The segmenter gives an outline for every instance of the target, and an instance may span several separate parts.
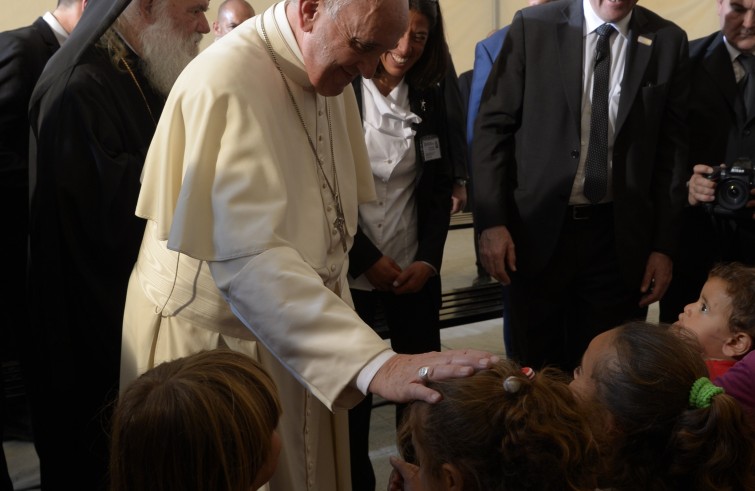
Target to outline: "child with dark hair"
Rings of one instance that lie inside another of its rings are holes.
[[[725,388],[727,392],[740,402],[751,414],[755,414],[755,355],[753,355],[755,334],[755,268],[736,263],[718,264],[711,270],[697,302],[687,305],[675,325],[682,326],[695,333],[703,349],[703,355],[714,383]]]
[[[256,491],[269,480],[275,470],[281,445],[276,429],[281,412],[276,388],[272,380],[256,361],[241,353],[223,349],[201,352],[161,364],[146,372],[130,384],[121,395],[115,409],[111,447],[111,491],[147,490],[152,491]]]
[[[581,366],[576,369],[571,387],[589,413],[601,452],[600,487],[618,490],[755,490],[755,434],[740,405],[707,378],[708,372],[693,334],[683,328],[671,329],[666,325],[633,322],[605,332],[594,338],[584,353]]]
[[[567,384],[568,376],[550,367],[536,374],[529,368],[520,369],[513,361],[504,360],[489,370],[482,371],[468,378],[428,383],[444,396],[438,404],[411,403],[399,432],[399,444],[404,460],[392,458],[393,471],[388,491],[595,490],[593,466],[597,459],[597,451],[587,418],[579,409]]]

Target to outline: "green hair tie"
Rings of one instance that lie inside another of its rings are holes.
[[[690,393],[689,402],[691,406],[698,409],[707,408],[711,405],[711,399],[716,395],[724,393],[724,389],[713,384],[708,377],[699,377],[693,384]]]

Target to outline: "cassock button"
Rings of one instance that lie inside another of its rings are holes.
[[[574,160],[575,159],[579,158],[579,151],[574,150],[574,151],[571,152],[571,156]]]
[[[751,134],[751,130],[749,129],[745,129],[743,132],[743,133],[745,136],[749,136]]]

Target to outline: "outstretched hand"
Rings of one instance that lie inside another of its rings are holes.
[[[415,400],[420,400],[430,403],[438,402],[441,398],[440,393],[427,387],[424,383],[428,380],[442,380],[469,376],[480,370],[489,368],[498,361],[499,357],[488,352],[477,350],[448,350],[440,352],[434,352],[412,355],[398,354],[389,359],[376,373],[369,386],[369,391],[393,402],[403,403]],[[427,374],[425,378],[420,378],[419,371],[421,367],[427,367]]]

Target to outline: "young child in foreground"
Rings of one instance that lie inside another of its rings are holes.
[[[702,347],[711,378],[715,384],[725,388],[727,393],[739,401],[751,414],[755,414],[755,348],[753,341],[755,337],[755,268],[736,263],[716,265],[711,271],[697,302],[687,305],[676,324],[694,332]]]
[[[467,378],[427,383],[442,394],[443,399],[435,404],[411,403],[399,432],[399,444],[404,460],[393,457],[390,461],[394,468],[389,484],[389,491],[458,491],[537,490],[595,490],[595,482],[592,467],[597,458],[597,450],[586,417],[579,410],[567,384],[568,377],[552,368],[535,373],[529,368],[522,369],[505,359],[489,370],[485,370]]]
[[[608,331],[595,337],[585,351],[581,366],[577,368],[571,387],[583,403],[584,411],[592,414],[593,430],[601,451],[598,487],[619,491],[634,490],[755,490],[755,434],[740,405],[707,378],[708,372],[693,334],[681,328],[638,322],[633,322]]]
[[[111,491],[187,491],[255,491],[268,481],[275,470],[280,450],[280,441],[276,429],[281,411],[276,388],[267,373],[252,359],[241,353],[221,349],[202,352],[161,364],[145,373],[129,385],[119,398],[115,409],[111,448]]]

